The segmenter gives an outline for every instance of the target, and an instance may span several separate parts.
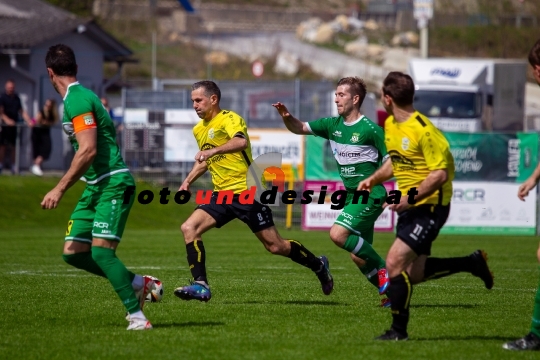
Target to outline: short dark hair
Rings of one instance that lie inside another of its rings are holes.
[[[206,97],[211,97],[212,95],[216,95],[218,99],[218,104],[221,98],[221,92],[219,88],[215,82],[208,80],[204,80],[194,83],[192,86],[192,91],[196,90],[202,87],[206,90],[204,92]]]
[[[395,72],[390,72],[384,80],[382,90],[384,95],[386,95],[390,97],[396,105],[402,107],[413,104],[415,89],[414,82],[410,76],[401,72],[393,71]]]
[[[357,77],[346,77],[338,80],[337,86],[345,85],[349,85],[350,92],[353,96],[358,95],[360,99],[359,104],[359,108],[363,104],[367,91],[365,82],[361,79]]]
[[[531,66],[535,67],[536,66],[540,66],[540,38],[533,46],[530,51],[528,56],[528,60]]]
[[[47,68],[51,68],[56,75],[61,76],[76,76],[77,72],[77,65],[75,55],[73,51],[69,46],[62,44],[56,44],[58,45],[51,46],[47,52],[45,60]]]

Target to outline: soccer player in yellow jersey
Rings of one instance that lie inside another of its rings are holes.
[[[275,228],[270,208],[256,201],[251,204],[243,204],[239,199],[240,192],[247,190],[247,176],[250,164],[253,162],[250,142],[245,122],[238,114],[220,108],[221,91],[213,81],[201,81],[192,85],[191,97],[195,111],[201,120],[194,128],[193,132],[200,150],[195,156],[196,163],[178,190],[189,191],[189,186],[209,169],[214,187],[210,203],[199,205],[193,213],[181,226],[186,245],[187,258],[193,278],[190,285],[178,288],[174,292],[176,296],[184,300],[196,299],[202,301],[210,301],[211,295],[206,274],[205,261],[205,250],[202,240],[202,235],[213,227],[220,228],[232,220],[237,218],[244,222],[271,253],[288,257],[292,260],[312,270],[317,276],[322,286],[323,293],[329,295],[333,288],[333,280],[329,270],[328,261],[325,256],[317,257],[296,240],[284,240]],[[232,203],[219,200],[219,191],[231,191],[235,194]]]
[[[382,102],[389,116],[385,123],[385,142],[390,159],[383,164],[374,174],[359,184],[358,190],[369,190],[374,186],[395,176],[402,197],[398,203],[386,205],[398,214],[397,231],[396,238],[387,255],[386,263],[390,279],[388,293],[391,303],[393,321],[390,329],[376,339],[381,340],[408,340],[407,327],[409,316],[409,305],[414,284],[450,275],[459,272],[469,272],[483,280],[486,288],[491,289],[493,285],[493,277],[487,265],[487,255],[480,249],[468,256],[453,258],[431,258],[431,245],[448,218],[452,193],[452,181],[454,177],[454,161],[446,137],[425,117],[413,108],[414,84],[411,76],[398,72],[392,72],[384,80],[382,90]],[[412,194],[414,201],[408,202]]]
[[[537,289],[536,293],[530,332],[522,338],[503,344],[503,348],[509,350],[540,350],[540,285]],[[527,197],[530,191],[534,189],[540,180],[540,162],[533,174],[518,188],[518,198],[523,201],[525,201],[525,197]],[[540,84],[540,38],[533,46],[529,53],[528,59],[533,71],[533,75],[539,86]],[[540,263],[540,246],[537,252],[537,258]]]

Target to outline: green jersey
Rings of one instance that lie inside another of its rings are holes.
[[[64,99],[63,128],[76,152],[79,147],[75,134],[80,131],[93,128],[97,128],[97,152],[93,162],[87,172],[83,175],[82,179],[91,185],[95,184],[104,178],[120,172],[125,172],[129,171],[121,156],[119,148],[116,142],[116,133],[114,125],[107,110],[105,109],[97,95],[90,90],[76,82],[69,85]]]
[[[382,128],[364,116],[354,122],[346,124],[341,116],[337,117],[323,118],[307,123],[309,130],[315,135],[330,140],[333,155],[337,163],[341,178],[347,190],[352,191],[356,190],[359,182],[372,175],[375,171],[384,161],[388,157],[384,139],[384,133]]]

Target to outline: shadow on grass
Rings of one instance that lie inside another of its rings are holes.
[[[516,337],[500,336],[492,336],[488,335],[484,336],[480,335],[465,335],[463,336],[449,336],[431,337],[409,338],[409,341],[459,341],[482,340],[491,340],[505,342],[514,340],[518,339]]]
[[[350,304],[342,303],[334,301],[310,301],[292,300],[287,301],[251,301],[237,302],[227,301],[222,303],[230,305],[230,304],[237,305],[244,304],[265,305],[269,304],[288,305],[300,305],[304,306],[309,305],[309,306],[313,305],[328,306],[350,306]]]
[[[185,327],[203,327],[222,326],[226,324],[223,322],[217,322],[207,321],[197,322],[191,321],[189,322],[181,323],[159,324],[153,324],[154,329],[155,328],[164,328]]]
[[[470,309],[479,307],[479,305],[475,304],[418,304],[414,305],[412,304],[411,303],[410,308],[459,308]]]

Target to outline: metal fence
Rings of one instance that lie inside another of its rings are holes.
[[[136,177],[160,186],[167,186],[171,189],[177,189],[190,171],[194,163],[193,161],[165,161],[166,150],[165,137],[166,129],[171,128],[190,130],[185,133],[191,136],[192,125],[166,123],[166,111],[170,109],[188,109],[192,112],[191,91],[192,80],[161,80],[153,85],[158,91],[134,89],[124,89],[122,95],[122,107],[127,111],[138,109],[146,111],[146,123],[132,122],[125,117],[124,127],[121,138],[123,157]],[[222,92],[220,108],[234,111],[244,118],[249,128],[285,129],[283,121],[271,104],[279,101],[285,104],[295,116],[305,121],[328,116],[335,110],[334,99],[335,83],[325,81],[311,82],[297,81],[256,82],[242,82],[222,81],[218,83]],[[210,177],[208,172],[193,184],[193,190],[213,188]],[[284,225],[286,218],[286,204],[273,208],[278,225]],[[296,227],[300,225],[301,217],[300,202],[292,206],[292,224]],[[303,182],[297,180],[291,188],[298,192],[302,192]]]

